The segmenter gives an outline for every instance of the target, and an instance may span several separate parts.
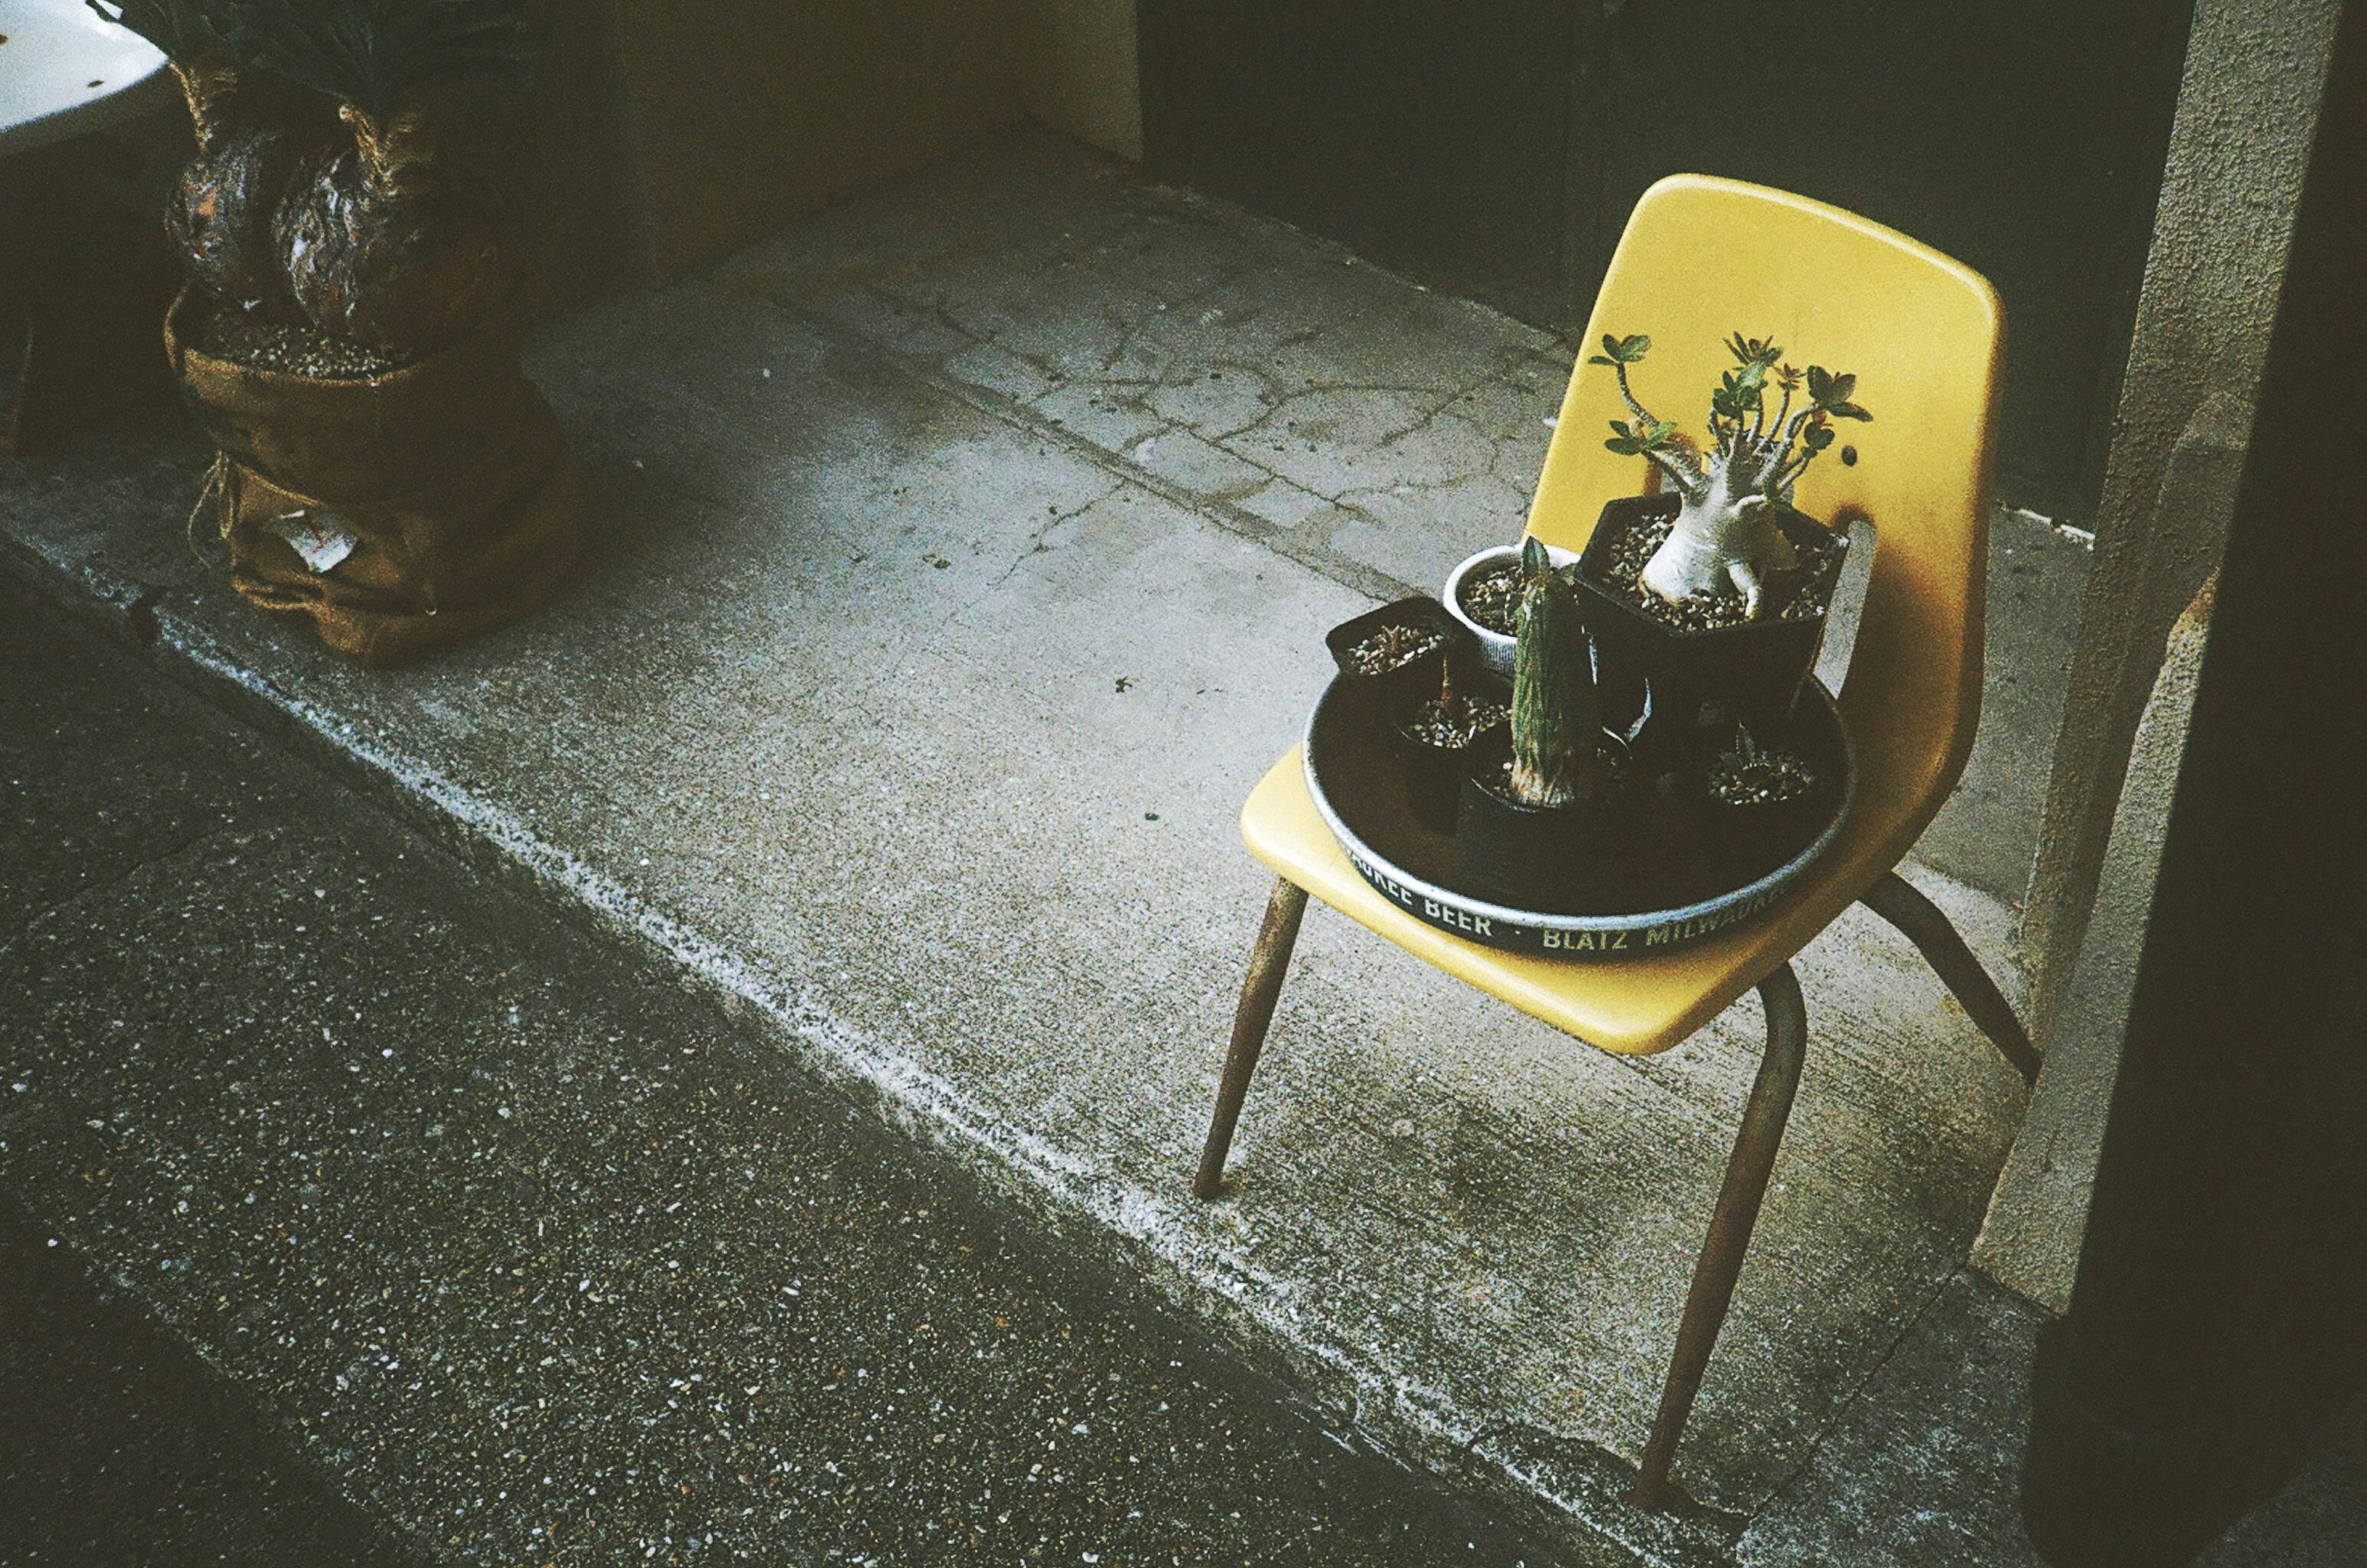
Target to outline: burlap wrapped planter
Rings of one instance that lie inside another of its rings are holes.
[[[581,547],[583,491],[554,413],[520,367],[522,323],[505,310],[459,344],[374,378],[341,379],[299,376],[213,356],[189,344],[193,291],[185,291],[166,320],[165,345],[185,396],[221,454],[209,495],[240,594],[266,610],[309,615],[328,646],[370,667],[391,666],[527,613],[547,598],[575,562]],[[290,539],[309,534],[351,548],[317,571]]]

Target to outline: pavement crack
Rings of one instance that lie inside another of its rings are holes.
[[[1754,1499],[1750,1511],[1753,1517],[1764,1512],[1805,1476],[1827,1450],[1833,1434],[1869,1388],[1896,1359],[1904,1344],[1915,1334],[1953,1284],[1970,1271],[1967,1266],[1959,1265],[1934,1283],[1862,1376],[1854,1381],[1833,1404],[1796,1463],[1772,1482],[1760,1497]]]
[[[1131,459],[1049,420],[1016,398],[967,382],[909,355],[888,348],[854,329],[810,311],[781,306],[803,326],[836,346],[870,355],[900,375],[1026,434],[1031,438],[1060,448],[1230,533],[1266,548],[1356,592],[1384,602],[1421,592],[1410,583],[1316,547],[1229,501],[1212,497],[1151,472]]]

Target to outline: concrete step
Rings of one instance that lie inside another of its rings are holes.
[[[1698,1508],[1646,1517],[1623,1503],[1759,1043],[1747,1005],[1659,1059],[1610,1059],[1461,989],[1326,913],[1312,915],[1237,1145],[1235,1194],[1204,1206],[1185,1193],[1264,881],[1233,838],[1240,798],[1295,734],[1326,672],[1323,628],[1518,527],[1568,355],[1535,332],[1216,204],[1135,185],[1082,154],[1024,139],[794,227],[711,275],[614,299],[543,334],[533,361],[594,480],[596,559],[538,617],[412,671],[356,671],[235,600],[178,536],[205,454],[169,431],[0,468],[0,518],[17,567],[63,603],[112,611],[155,658],[499,879],[730,1010],[790,1063],[966,1171],[1020,1225],[1141,1284],[1286,1373],[1338,1428],[1488,1488],[1507,1507],[1544,1500],[1586,1548],[1668,1562],[1729,1560],[1773,1520],[1821,1517],[1819,1453],[1877,1393],[1898,1345],[1950,1293],[2022,1108],[2021,1086],[1887,928],[1852,914],[1802,955],[1813,1032],[1808,1073],[1750,1263],[1679,1464]],[[2001,976],[2009,910],[1991,892],[1909,864]],[[2010,1477],[1976,1444],[1954,1494],[1984,1540],[2010,1537]],[[1988,795],[1946,818],[1976,850],[2033,772],[2029,731],[2009,739]],[[2022,572],[1992,604],[2054,604],[2077,560],[2034,524]],[[515,1067],[516,1094],[556,1092],[554,1062]],[[1998,883],[1988,849],[1931,858]]]

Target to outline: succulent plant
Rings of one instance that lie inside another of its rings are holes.
[[[463,79],[489,79],[518,87],[529,85],[536,41],[520,0],[236,0],[233,46],[258,67],[333,99],[353,140],[308,158],[276,215],[275,234],[297,303],[315,324],[334,334],[402,356],[423,355],[462,336],[498,307],[517,279],[517,259],[498,233],[490,207],[438,171],[438,118],[424,99],[433,88]]]
[[[187,102],[198,151],[183,171],[164,217],[168,232],[206,289],[224,303],[273,319],[294,319],[294,304],[274,246],[273,218],[304,151],[305,140],[288,126],[267,122],[230,36],[236,23],[232,0],[85,0],[98,16],[140,34],[164,52]]]
[[[1570,583],[1551,564],[1546,547],[1533,536],[1524,543],[1523,556],[1523,588],[1516,620],[1509,792],[1518,804],[1544,809],[1575,803],[1594,781],[1602,718],[1592,674],[1591,646]]]
[[[1773,506],[1787,502],[1798,476],[1834,441],[1834,420],[1871,421],[1873,415],[1852,400],[1857,378],[1812,365],[1803,372],[1784,362],[1782,347],[1736,333],[1727,344],[1738,362],[1712,392],[1707,452],[1641,405],[1629,384],[1628,367],[1643,360],[1650,345],[1649,336],[1603,336],[1603,352],[1588,362],[1613,367],[1631,419],[1612,421],[1608,450],[1648,459],[1676,486],[1682,506],[1668,537],[1642,570],[1645,588],[1671,603],[1707,597],[1733,589],[1743,594],[1746,618],[1759,617],[1767,572],[1789,564],[1794,554],[1774,520]],[[1771,420],[1765,404],[1772,386],[1781,400]],[[1795,398],[1805,389],[1807,400],[1795,410]]]

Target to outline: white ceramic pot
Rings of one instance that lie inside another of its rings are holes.
[[[1443,598],[1446,610],[1478,640],[1488,668],[1509,680],[1513,671],[1514,638],[1477,625],[1464,610],[1459,602],[1459,588],[1467,576],[1507,558],[1517,558],[1523,547],[1517,543],[1488,547],[1466,558],[1455,568],[1446,580]],[[1548,546],[1548,558],[1556,568],[1567,567],[1578,560],[1578,552]]]

